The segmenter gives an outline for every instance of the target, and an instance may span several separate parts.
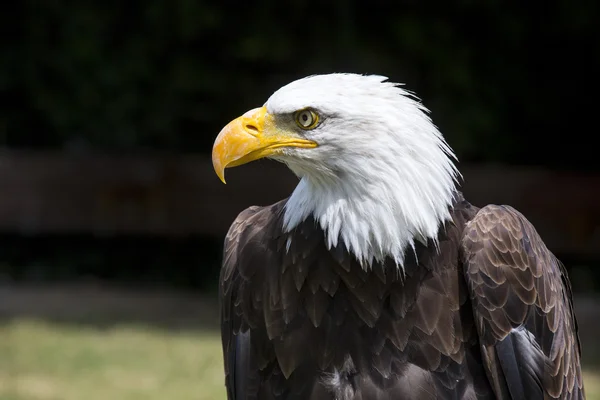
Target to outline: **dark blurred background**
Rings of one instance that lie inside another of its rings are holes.
[[[382,74],[414,91],[432,112],[432,117],[458,155],[465,182],[462,189],[474,204],[501,203],[514,205],[533,222],[548,245],[568,266],[578,296],[600,291],[600,164],[597,154],[597,94],[600,54],[598,29],[599,3],[592,1],[523,2],[518,5],[498,1],[408,2],[342,0],[317,4],[305,1],[208,2],[196,0],[107,2],[31,1],[25,0],[0,13],[2,36],[0,135],[0,277],[3,288],[81,282],[139,289],[145,287],[200,293],[214,299],[224,234],[235,216],[248,205],[271,203],[291,193],[297,179],[282,166],[267,160],[228,171],[228,185],[222,185],[212,171],[210,156],[213,141],[223,125],[247,110],[263,104],[271,93],[289,81],[311,74],[334,72]]]
[[[428,2],[340,1],[317,5],[306,1],[208,2],[194,0],[119,2],[26,1],[15,3],[11,12],[1,13],[4,46],[0,77],[4,107],[0,111],[0,231],[0,270],[4,279],[20,281],[74,280],[88,278],[136,284],[145,283],[208,290],[215,286],[223,235],[236,214],[248,205],[269,203],[289,194],[296,181],[283,167],[268,161],[229,172],[230,184],[222,186],[212,171],[209,159],[213,140],[223,125],[248,109],[263,104],[273,91],[293,80],[314,73],[347,72],[383,74],[418,94],[458,155],[466,182],[463,188],[475,203],[510,201],[532,219],[556,253],[569,262],[569,267],[589,267],[594,279],[579,282],[588,289],[599,289],[600,275],[593,267],[600,259],[600,165],[594,140],[598,133],[595,89],[599,72],[598,3],[561,1],[509,6],[499,1]]]

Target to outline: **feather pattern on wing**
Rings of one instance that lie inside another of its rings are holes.
[[[584,395],[580,364],[580,350],[576,322],[573,309],[571,288],[565,268],[546,247],[534,228],[521,213],[508,206],[489,205],[480,210],[467,225],[462,240],[466,276],[472,299],[474,313],[487,373],[496,394],[500,398],[555,399],[583,399]]]

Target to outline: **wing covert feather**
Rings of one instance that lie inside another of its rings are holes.
[[[581,374],[579,341],[575,316],[573,311],[571,288],[565,268],[546,247],[533,226],[521,213],[508,206],[487,205],[465,227],[461,243],[463,260],[487,374],[498,398],[559,399],[585,399]]]

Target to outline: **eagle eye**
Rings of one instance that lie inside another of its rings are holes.
[[[305,130],[312,129],[316,127],[319,121],[319,117],[317,113],[310,109],[305,109],[295,112],[295,120],[297,124],[300,128]]]

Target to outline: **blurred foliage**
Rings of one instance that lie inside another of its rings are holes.
[[[597,131],[593,120],[595,101],[586,94],[597,85],[600,56],[597,23],[599,2],[562,0],[509,5],[498,0],[479,2],[468,0],[420,2],[338,0],[326,2],[259,0],[254,2],[185,0],[165,0],[89,2],[22,0],[0,14],[2,53],[0,68],[0,91],[4,105],[0,110],[0,145],[16,148],[62,148],[81,151],[135,152],[148,150],[209,153],[215,136],[225,123],[247,110],[263,103],[273,91],[292,80],[314,73],[345,72],[384,74],[417,94],[431,111],[434,120],[462,160],[545,165],[560,168],[600,169],[595,146],[587,145],[590,134]],[[0,249],[0,277],[31,280],[64,279],[85,276],[132,282],[167,282],[186,287],[212,287],[217,273],[222,238],[188,238],[170,242],[160,239],[119,238],[103,241],[96,238],[50,237],[33,238],[6,236]]]
[[[599,62],[596,21],[598,3],[561,1],[510,6],[497,0],[485,2],[468,1],[436,2],[336,1],[317,5],[306,1],[209,2],[196,0],[154,0],[123,2],[85,2],[24,0],[13,5],[14,11],[1,14],[5,53],[0,68],[0,85],[7,104],[0,112],[0,144],[17,147],[87,148],[114,151],[154,150],[208,152],[222,124],[249,108],[263,103],[269,94],[288,81],[309,74],[339,71],[383,74],[415,91],[432,111],[434,118],[462,159],[590,167],[593,146],[580,145],[590,128],[585,116],[593,108],[583,95],[596,78]]]

